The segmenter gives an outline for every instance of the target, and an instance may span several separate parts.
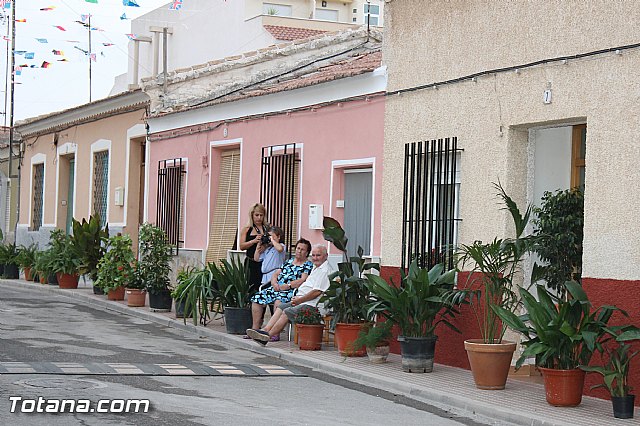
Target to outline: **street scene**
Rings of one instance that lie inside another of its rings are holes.
[[[0,0],[0,24],[6,53],[0,56],[5,78],[0,149],[0,413],[15,424],[311,424],[617,425],[637,423],[640,381],[640,233],[638,92],[640,9],[631,1],[583,0],[496,1],[456,0],[52,0],[46,4],[24,0]]]

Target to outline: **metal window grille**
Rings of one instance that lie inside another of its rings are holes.
[[[101,227],[104,227],[107,222],[107,209],[108,187],[108,175],[109,151],[102,151],[94,153],[93,178],[93,189],[92,212],[94,214],[99,214]]]
[[[34,173],[33,203],[32,222],[32,230],[37,231],[41,227],[43,218],[44,187],[44,164],[38,164],[34,166],[33,174]]]
[[[294,252],[298,225],[299,174],[300,160],[296,157],[295,144],[287,144],[264,147],[262,149],[260,202],[266,206],[270,223],[281,228],[284,233],[284,240],[290,255]]]
[[[159,160],[158,177],[156,222],[157,226],[165,231],[169,243],[172,247],[172,254],[177,255],[179,248],[183,247],[184,242],[183,233],[184,207],[184,180],[186,173],[185,167],[182,159]]]
[[[405,144],[403,202],[402,255],[402,266],[406,269],[413,260],[417,259],[419,266],[429,268],[438,263],[444,263],[446,268],[451,269],[454,265],[453,255],[457,236],[457,224],[460,220],[457,216],[458,187],[456,182],[457,158],[462,150],[457,148],[457,137]]]

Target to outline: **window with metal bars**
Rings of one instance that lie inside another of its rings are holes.
[[[107,211],[108,189],[108,177],[109,151],[100,151],[93,154],[93,186],[92,209],[92,214],[99,214],[101,227],[104,227],[107,222]]]
[[[42,225],[43,215],[44,191],[44,164],[37,164],[33,166],[33,199],[32,222],[32,231],[38,231]]]
[[[462,150],[457,148],[457,137],[405,144],[403,203],[402,251],[402,266],[406,269],[415,258],[419,266],[429,268],[439,263],[444,263],[446,268],[450,269],[454,267],[453,253],[457,239],[457,225],[460,220],[458,207],[459,187],[459,160]]]
[[[298,237],[299,176],[300,161],[296,153],[295,144],[287,144],[264,147],[262,149],[261,184],[260,201],[267,209],[270,225],[280,227],[284,232],[284,239],[289,255],[294,254],[294,245]]]
[[[156,225],[165,231],[169,243],[172,247],[172,251],[174,255],[178,255],[178,249],[184,246],[183,228],[184,214],[184,182],[186,174],[185,164],[182,159],[159,160],[157,198]]]

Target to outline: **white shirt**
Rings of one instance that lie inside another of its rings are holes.
[[[314,266],[311,272],[305,281],[299,288],[296,296],[303,296],[314,290],[320,290],[323,294],[329,287],[329,280],[328,276],[332,271],[327,260],[323,264],[318,267]],[[318,305],[321,295],[313,299],[302,303],[304,304],[314,306]]]

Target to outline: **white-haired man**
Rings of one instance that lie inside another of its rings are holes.
[[[299,288],[297,293],[289,303],[283,303],[279,305],[269,322],[261,330],[253,329],[247,329],[247,335],[260,344],[265,345],[273,335],[279,335],[289,322],[294,322],[295,315],[300,310],[303,305],[317,306],[322,294],[329,288],[329,280],[328,275],[332,272],[327,260],[328,256],[326,245],[317,244],[312,247],[311,256],[311,260],[314,265],[313,269],[305,281]]]

